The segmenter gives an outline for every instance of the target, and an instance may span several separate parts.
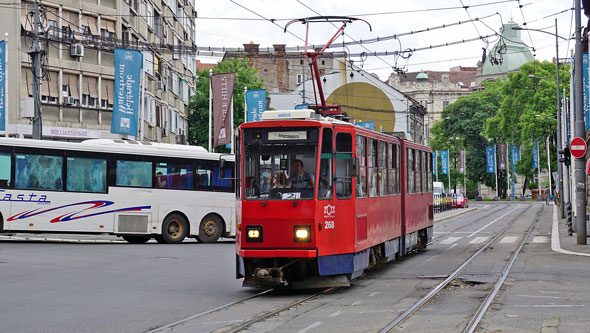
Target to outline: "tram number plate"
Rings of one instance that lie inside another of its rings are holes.
[[[334,229],[335,226],[334,221],[325,221],[325,226],[324,224],[325,229]]]

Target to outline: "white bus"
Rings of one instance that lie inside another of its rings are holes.
[[[160,243],[180,243],[187,237],[193,237],[202,242],[215,242],[220,237],[235,237],[235,202],[233,174],[234,156],[210,153],[201,147],[120,140],[100,139],[88,140],[81,143],[5,138],[0,138],[0,232],[73,233],[107,233],[121,236],[130,243],[144,243],[153,237]],[[225,175],[220,175],[220,159],[224,159],[222,171]]]

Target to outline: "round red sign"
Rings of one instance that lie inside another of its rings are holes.
[[[571,141],[570,146],[570,151],[572,156],[576,158],[581,158],[585,155],[587,147],[585,142],[586,141],[579,137],[576,137]]]

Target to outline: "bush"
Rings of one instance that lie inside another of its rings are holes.
[[[532,183],[529,183],[528,187],[530,190],[537,189],[538,189],[538,184],[534,182],[530,182]]]

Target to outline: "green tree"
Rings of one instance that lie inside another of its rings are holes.
[[[264,87],[264,81],[255,75],[259,72],[254,68],[250,67],[249,59],[235,58],[233,60],[220,62],[213,69],[213,74],[236,72],[236,79],[234,87],[233,101],[234,115],[233,119],[235,128],[244,121],[244,87],[248,87],[249,90],[256,89],[260,89]],[[202,146],[208,150],[209,98],[209,71],[205,70],[197,72],[198,80],[196,94],[191,98],[189,106],[191,113],[189,117],[189,140],[190,144]],[[221,147],[216,147],[214,151],[227,153],[228,149]]]

